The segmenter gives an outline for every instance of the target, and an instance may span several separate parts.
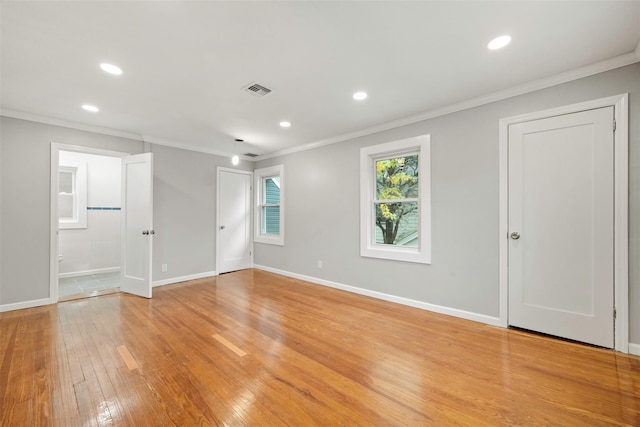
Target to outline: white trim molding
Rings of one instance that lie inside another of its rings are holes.
[[[216,271],[211,271],[202,273],[183,276],[166,279],[155,281],[152,282],[152,287],[164,286],[187,281],[205,278],[214,277],[218,275]]]
[[[629,354],[640,356],[640,344],[630,343],[629,344]]]
[[[109,268],[104,268],[89,270],[79,271],[64,273],[59,273],[58,278],[67,278],[84,276],[89,275],[100,274],[120,272],[120,267],[113,267]]]
[[[305,151],[388,130],[468,109],[532,92],[636,63],[640,61],[640,42],[635,51],[559,74],[457,103],[434,109],[415,115],[357,131],[261,155],[257,157],[239,156],[244,160],[254,162],[288,154]],[[196,147],[184,141],[174,141],[147,135],[126,132],[24,112],[8,109],[0,109],[0,116],[25,120],[125,138],[135,141],[148,142],[159,145],[216,155],[230,157],[233,153],[201,147]]]
[[[615,255],[614,266],[614,301],[617,314],[615,320],[615,349],[625,353],[629,353],[629,312],[628,267],[628,160],[629,156],[628,141],[629,136],[628,123],[628,93],[594,100],[500,119],[499,124],[499,264],[499,324],[504,327],[508,327],[508,148],[508,127],[513,124],[555,116],[594,109],[613,106],[616,124],[614,140],[615,184],[614,229],[614,251]]]
[[[82,123],[71,121],[35,114],[9,109],[0,109],[0,116],[35,122],[45,124],[73,129],[95,133],[129,139],[135,141],[144,141],[141,135],[98,126],[84,124]]]
[[[48,305],[56,303],[56,300],[49,298],[34,300],[13,303],[0,305],[0,312],[4,312],[17,310],[36,307]]]
[[[486,315],[434,304],[393,295],[335,282],[295,273],[269,267],[254,264],[254,268],[312,283],[378,299],[424,310],[446,315],[495,326],[500,326],[498,318]]]
[[[234,153],[202,147],[196,147],[186,142],[169,140],[153,136],[133,133],[71,121],[35,114],[9,109],[0,109],[0,116],[67,128],[128,139],[134,142],[141,142],[147,144],[152,144],[187,150],[226,157],[231,157]],[[240,158],[246,161],[256,161],[256,159],[242,154]]]
[[[547,88],[640,62],[640,42],[635,51],[579,68],[503,90],[491,93],[457,103],[434,109],[412,116],[381,124],[376,126],[318,141],[258,156],[253,160],[258,161],[284,155],[305,151],[388,130],[469,109]]]

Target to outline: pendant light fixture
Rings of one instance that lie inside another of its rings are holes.
[[[234,165],[238,165],[240,160],[238,155],[239,154],[234,154],[231,159],[232,164]],[[235,145],[235,149],[236,153],[238,153],[239,152],[238,147],[243,141],[242,139],[235,139],[236,144]]]

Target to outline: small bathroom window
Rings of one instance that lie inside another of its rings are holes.
[[[78,229],[87,228],[87,177],[86,164],[81,163],[76,165],[59,165],[58,197],[59,225],[61,229]]]

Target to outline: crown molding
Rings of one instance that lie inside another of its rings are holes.
[[[69,121],[50,117],[8,109],[0,109],[0,116],[18,119],[62,127],[101,134],[129,139],[134,141],[147,143],[198,152],[225,157],[230,157],[235,153],[230,153],[222,151],[196,147],[183,142],[168,140],[148,135],[144,135],[120,131],[108,128],[83,124],[78,122]],[[240,159],[248,161],[255,161],[255,158],[239,155]]]
[[[69,121],[61,119],[9,109],[0,109],[0,116],[36,122],[45,124],[74,129],[96,133],[130,139],[136,141],[143,141],[142,136],[138,134],[120,131],[114,129],[84,124],[77,122]]]
[[[240,159],[253,162],[309,150],[392,129],[495,102],[543,89],[593,75],[640,62],[640,41],[633,52],[545,78],[457,103],[427,111],[419,114],[330,138],[258,156],[254,158],[240,155]],[[234,154],[218,150],[192,146],[186,142],[169,140],[151,136],[120,131],[113,129],[90,125],[8,109],[0,109],[0,116],[25,120],[86,131],[181,149],[219,156],[228,157]]]
[[[279,156],[305,151],[396,128],[487,104],[525,94],[575,80],[629,65],[640,62],[640,42],[635,51],[569,71],[496,92],[428,111],[401,119],[323,140],[274,152],[256,157],[256,161],[263,160]]]

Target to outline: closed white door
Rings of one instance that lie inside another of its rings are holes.
[[[252,173],[238,170],[218,168],[218,195],[217,244],[218,274],[252,267],[251,192]]]
[[[153,219],[152,212],[153,202],[152,198],[153,190],[153,153],[144,153],[123,158],[122,167],[122,229],[121,248],[122,252],[121,275],[121,291],[149,298],[152,296],[151,265],[152,261]]]
[[[509,125],[509,250],[509,306],[508,319],[510,325],[610,348],[614,342],[614,156],[613,107],[598,109]]]

